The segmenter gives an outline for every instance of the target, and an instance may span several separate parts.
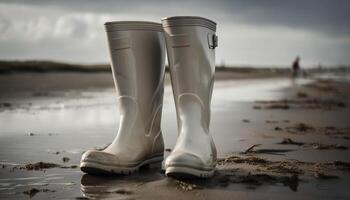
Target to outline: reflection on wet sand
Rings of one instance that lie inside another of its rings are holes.
[[[349,82],[330,79],[320,79],[316,77],[292,81],[288,78],[274,78],[229,80],[216,82],[212,101],[212,115],[211,130],[218,147],[219,163],[215,176],[208,180],[175,180],[164,176],[160,166],[150,166],[131,176],[97,176],[85,175],[77,168],[69,168],[65,166],[78,166],[81,154],[92,147],[103,147],[113,139],[118,126],[118,109],[113,88],[42,92],[36,90],[36,95],[11,94],[17,97],[0,98],[0,159],[1,163],[0,174],[0,196],[9,199],[27,198],[32,195],[37,199],[61,198],[100,199],[226,199],[232,198],[243,199],[293,199],[302,198],[315,199],[350,198],[346,187],[350,179],[349,168],[349,130],[348,117],[350,113],[349,105]],[[162,123],[167,155],[174,146],[176,135],[176,117],[171,88],[168,84],[165,88],[164,106]],[[56,167],[36,170],[34,166],[41,161],[45,163],[52,163]],[[35,169],[29,171],[25,166]]]
[[[161,170],[160,166],[153,165],[145,168],[141,168],[139,172],[135,174],[129,176],[121,175],[107,175],[109,174],[101,175],[94,175],[84,174],[81,179],[81,190],[84,196],[90,198],[114,198],[118,199],[125,196],[131,196],[136,197],[137,194],[135,192],[138,187],[142,187],[142,185],[164,179],[164,175]]]

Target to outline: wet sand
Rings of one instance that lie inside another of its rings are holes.
[[[31,196],[36,199],[215,199],[349,199],[350,193],[347,188],[350,182],[350,126],[349,122],[350,110],[350,83],[346,77],[332,76],[316,76],[305,79],[292,80],[287,77],[259,76],[246,77],[235,74],[230,77],[226,75],[216,81],[213,94],[211,131],[217,146],[219,156],[217,172],[213,178],[208,180],[176,180],[164,177],[161,165],[150,166],[131,176],[107,176],[99,177],[84,174],[77,168],[81,154],[91,147],[99,148],[105,146],[112,140],[118,127],[118,113],[113,85],[110,75],[103,73],[91,74],[63,73],[39,75],[27,73],[19,75],[1,75],[0,80],[0,149],[0,198],[9,199],[27,199]],[[167,155],[175,144],[176,138],[176,119],[172,93],[170,85],[166,84],[162,123]],[[15,84],[17,80],[26,80],[34,85],[20,84]],[[58,83],[64,77],[68,77],[64,83]],[[90,84],[90,80],[97,80],[97,84]],[[12,87],[5,87],[4,83],[11,83]],[[36,165],[30,165],[41,161],[46,162]],[[12,76],[20,76],[27,78],[21,79]]]

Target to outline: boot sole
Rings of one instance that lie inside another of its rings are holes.
[[[209,178],[213,176],[215,171],[215,169],[211,170],[201,170],[189,167],[182,167],[184,166],[179,167],[173,166],[169,166],[171,167],[166,167],[166,171],[165,172],[166,176],[179,179],[196,178]]]
[[[139,168],[144,166],[156,163],[161,163],[164,159],[163,155],[155,157],[146,160],[135,166],[131,167],[118,166],[108,165],[103,164],[94,162],[93,161],[85,162],[81,162],[80,167],[81,171],[82,171],[89,174],[117,174],[128,175],[136,172],[140,169]]]

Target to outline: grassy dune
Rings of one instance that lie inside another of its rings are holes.
[[[35,61],[37,60],[29,61],[0,61],[0,73],[5,73],[28,72],[36,72],[40,73],[55,72],[110,72],[111,70],[109,64],[93,64],[91,65],[75,64],[59,62],[49,61]],[[288,68],[278,68],[258,67],[260,68],[249,66],[217,66],[216,71],[229,72],[245,73],[268,72],[285,72],[289,70]],[[165,69],[168,71],[168,68]]]
[[[57,62],[49,61],[0,61],[0,73],[4,73],[25,72],[43,72],[41,73],[48,72],[109,72],[110,70],[110,66],[109,64],[87,65],[73,64]]]
[[[111,70],[109,64],[90,64],[92,65],[75,64],[59,62],[49,61],[39,61],[35,60],[31,61],[0,61],[0,74],[12,73],[25,72],[46,73],[51,72],[84,72],[88,73],[105,72],[110,72]],[[290,72],[290,68],[286,66],[284,67],[265,67],[243,66],[217,66],[216,69],[217,72],[240,73],[245,74],[256,73],[285,74]],[[338,67],[324,68],[321,70],[317,68],[309,68],[305,70],[309,72],[320,71],[349,71],[349,67],[341,66]],[[165,69],[168,71],[168,68]]]

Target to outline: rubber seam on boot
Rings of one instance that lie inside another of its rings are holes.
[[[175,35],[170,35],[170,36],[172,43],[172,48],[178,48],[189,47],[190,45],[190,39],[188,34],[179,34]]]
[[[127,49],[131,48],[131,40],[129,38],[125,37],[123,38],[112,38],[112,42],[111,47],[112,45],[113,50],[120,50]]]
[[[152,118],[151,125],[149,129],[145,135],[147,137],[149,137],[150,136],[153,129],[154,123],[155,120],[159,112],[160,110],[161,112],[162,104],[160,104],[157,108],[155,113]]]
[[[154,122],[159,113],[161,112],[162,108],[163,105],[161,103],[157,108],[155,113],[152,119],[150,128],[146,133],[144,136],[146,137],[150,137],[151,134],[154,126]],[[154,151],[155,145],[157,140],[161,134],[161,128],[157,133],[153,139],[152,143],[152,147],[151,152],[154,153]],[[135,97],[124,95],[123,96],[119,96],[118,99],[125,98],[130,99],[134,102],[137,107],[138,103]],[[138,107],[135,114],[137,119],[138,113]]]
[[[118,96],[117,98],[119,101],[119,105],[122,98],[123,99],[128,99],[132,100],[132,101],[135,105],[136,106],[135,113],[134,112],[135,116],[133,124],[135,124],[137,120],[139,113],[138,102],[136,98],[131,96],[125,95],[120,95],[122,96]]]
[[[161,81],[160,80],[161,84],[158,84],[158,85],[154,92],[153,93],[151,100],[151,102],[155,102],[155,100],[158,96],[158,95],[162,97],[160,98],[163,98],[164,90],[164,84],[163,86],[164,80],[164,75]]]
[[[154,138],[152,145],[152,153],[156,152],[155,151],[154,149],[157,141],[160,136],[161,136],[162,133],[161,129]]]
[[[150,129],[147,135],[145,136],[148,137],[152,134],[152,132],[154,124],[154,122],[156,118],[160,113],[162,110],[162,106],[164,105],[160,104],[156,110],[157,110],[154,116],[153,117]],[[152,144],[152,151],[150,152],[154,153],[155,146],[158,139],[161,135],[162,134],[161,127],[155,136],[154,136]]]

